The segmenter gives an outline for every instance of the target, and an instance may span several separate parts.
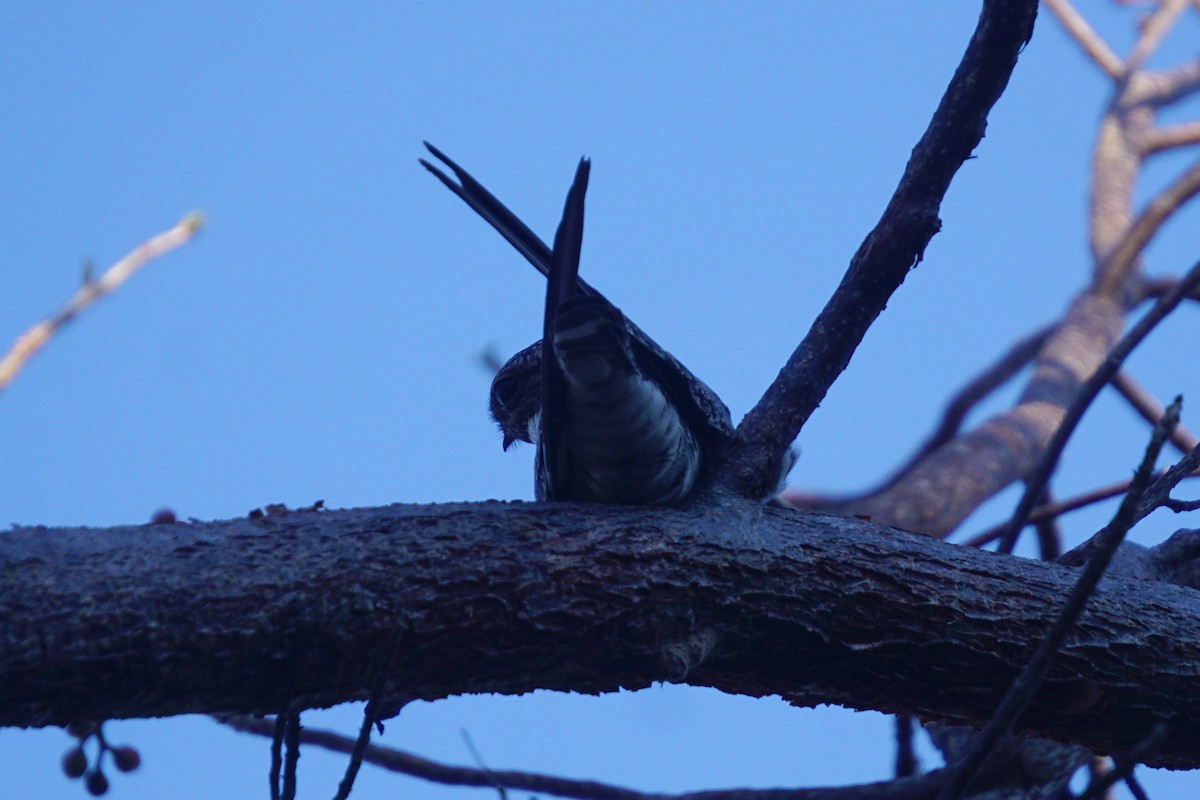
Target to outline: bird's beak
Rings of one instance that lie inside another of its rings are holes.
[[[514,443],[515,439],[514,437],[507,433],[504,433],[503,438],[502,449],[506,452],[509,447]]]

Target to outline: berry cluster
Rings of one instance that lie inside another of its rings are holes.
[[[136,748],[127,745],[112,746],[105,740],[101,722],[86,722],[72,724],[66,728],[67,733],[79,741],[63,755],[62,762],[63,772],[70,778],[75,779],[84,778],[85,787],[92,796],[100,796],[106,793],[109,787],[109,782],[103,771],[103,762],[106,754],[110,755],[115,766],[120,772],[131,772],[140,766],[140,755]],[[97,748],[95,759],[90,762],[84,746],[90,739],[95,739]]]

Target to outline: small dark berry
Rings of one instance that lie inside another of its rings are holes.
[[[86,756],[81,747],[74,747],[67,751],[62,760],[62,768],[65,775],[73,779],[78,779],[87,771],[88,763]]]
[[[108,778],[99,770],[88,772],[85,784],[87,791],[93,796],[99,796],[103,795],[108,791],[109,785]]]
[[[111,750],[115,766],[122,772],[130,772],[137,769],[140,765],[140,754],[136,748],[129,746],[120,746]]]

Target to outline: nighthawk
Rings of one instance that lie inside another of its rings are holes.
[[[516,440],[536,443],[536,495],[538,499],[660,505],[677,503],[687,496],[733,432],[729,410],[717,395],[578,275],[589,161],[582,158],[567,198],[552,250],[486,188],[438,149],[425,142],[430,153],[456,176],[457,181],[426,160],[420,162],[482,217],[548,279],[542,340],[517,353],[497,372],[491,388],[490,409],[502,432],[505,450]]]

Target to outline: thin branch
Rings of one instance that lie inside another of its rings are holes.
[[[1151,299],[1156,299],[1171,290],[1180,279],[1176,277],[1166,276],[1167,277],[1146,278],[1139,282],[1137,289],[1138,300]],[[1187,295],[1186,299],[1200,302],[1200,287],[1194,289]]]
[[[912,267],[922,260],[926,246],[942,224],[936,213],[955,173],[982,140],[988,113],[1007,85],[1019,53],[1032,36],[1037,0],[985,0],[976,30],[928,128],[914,149],[899,185],[881,219],[856,252],[841,283],[771,386],[739,425],[726,448],[716,479],[745,497],[764,497],[776,482],[777,464],[846,365],[867,331]]]
[[[1173,25],[1190,0],[1163,0],[1142,26],[1137,40],[1125,62],[1125,73],[1129,75],[1139,71],[1142,65],[1157,47],[1166,33]]]
[[[1135,800],[1150,800],[1149,796],[1138,780],[1132,772],[1125,776],[1124,779],[1126,786]]]
[[[1033,521],[1037,535],[1039,550],[1039,559],[1046,561],[1054,561],[1062,553],[1062,533],[1056,517],[1045,517]],[[1048,488],[1044,491],[1041,503],[1043,508],[1053,502],[1052,492]]]
[[[1027,522],[1029,515],[1048,482],[1069,439],[1084,414],[1101,390],[1112,378],[1131,352],[1170,312],[1174,310],[1188,293],[1200,286],[1200,261],[1189,270],[1175,287],[1158,299],[1148,312],[1115,344],[1097,370],[1084,382],[1047,446],[1037,466],[1027,479],[1027,487],[1001,539],[1000,552],[1011,553],[1018,534]]]
[[[1067,34],[1073,38],[1087,56],[1091,58],[1110,78],[1117,79],[1124,73],[1124,66],[1121,60],[1067,0],[1044,0],[1044,3],[1058,19]]]
[[[86,279],[62,308],[50,317],[36,324],[17,338],[9,352],[0,359],[0,394],[8,387],[25,363],[65,325],[95,301],[116,289],[148,262],[188,242],[202,226],[204,217],[194,212],[185,217],[172,228],[147,240],[111,267],[98,279]]]
[[[1182,500],[1178,500],[1168,497],[1161,503],[1161,507],[1165,507],[1177,513],[1189,512],[1200,509],[1200,500],[1186,501]]]
[[[897,745],[895,763],[895,778],[904,778],[919,774],[919,763],[914,749],[915,721],[911,715],[895,715],[896,739]]]
[[[1200,120],[1194,120],[1183,123],[1161,127],[1151,128],[1142,135],[1139,141],[1139,149],[1144,158],[1168,150],[1189,146],[1200,143]]]
[[[273,726],[269,775],[270,793],[271,800],[280,800],[281,790],[282,760],[282,749],[288,714],[278,714],[275,719]]]
[[[1095,590],[1113,555],[1129,530],[1136,522],[1160,452],[1171,430],[1178,423],[1181,401],[1177,398],[1154,431],[1143,458],[1136,472],[1129,491],[1111,522],[1094,537],[1095,547],[1062,609],[1031,658],[1014,681],[989,722],[973,741],[966,756],[950,768],[950,774],[939,795],[938,800],[957,800],[986,763],[997,743],[1010,732],[1040,686],[1056,655]]]
[[[1134,377],[1124,370],[1119,370],[1113,378],[1111,384],[1145,421],[1156,426],[1163,415],[1164,410],[1155,397],[1146,390]],[[1171,434],[1170,443],[1182,454],[1187,453],[1200,442],[1181,422]]]
[[[473,760],[476,764],[477,768],[490,775],[492,771],[486,764],[481,755],[475,746],[471,737],[467,731],[464,729],[460,731],[465,745]],[[497,792],[499,800],[507,800],[507,788],[498,782],[493,782],[493,785]]]
[[[281,800],[295,800],[297,785],[297,773],[298,761],[300,756],[301,728],[299,712],[290,712],[285,721],[285,732],[284,741],[286,754],[284,763],[282,793]]]
[[[1036,507],[1030,513],[1026,524],[1035,524],[1044,520],[1056,518],[1070,512],[1123,495],[1128,491],[1131,481],[1127,479],[1094,489],[1067,499]],[[964,541],[962,544],[973,547],[983,547],[1000,538],[1008,527],[1007,521],[987,529]]]
[[[1167,731],[1166,725],[1159,722],[1146,737],[1127,753],[1115,758],[1111,769],[1100,775],[1094,775],[1085,789],[1075,800],[1102,800],[1111,788],[1119,781],[1131,778],[1134,770],[1144,757],[1153,751],[1166,735]]]
[[[1145,493],[1142,504],[1139,508],[1137,519],[1140,520],[1167,503],[1171,491],[1185,478],[1194,473],[1200,465],[1200,445],[1197,445],[1175,464],[1154,480]]]
[[[458,786],[493,787],[498,784],[508,788],[582,800],[925,800],[932,798],[944,780],[943,770],[900,780],[831,788],[787,789],[746,789],[712,790],[676,794],[648,793],[608,784],[519,771],[482,769],[444,764],[406,752],[374,744],[367,747],[363,760],[387,770],[441,784]],[[301,741],[335,752],[350,753],[356,740],[328,730],[305,728],[301,732]],[[238,731],[261,736],[270,736],[271,722],[241,715],[223,718],[222,723]]]

